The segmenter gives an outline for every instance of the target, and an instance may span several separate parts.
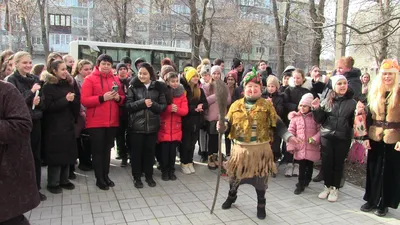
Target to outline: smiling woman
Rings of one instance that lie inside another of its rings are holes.
[[[41,171],[41,160],[40,156],[41,146],[41,135],[42,131],[41,126],[41,121],[43,113],[42,111],[44,107],[42,95],[39,90],[41,89],[41,83],[38,77],[34,75],[30,74],[32,67],[32,62],[30,54],[28,52],[24,52],[20,51],[22,52],[18,52],[14,55],[14,59],[16,70],[7,79],[7,81],[15,86],[23,96],[28,107],[31,112],[33,127],[30,138],[31,140],[31,146],[35,162],[36,181],[38,189],[40,189]],[[42,200],[46,199],[45,195],[40,194]],[[39,92],[38,96],[34,95]]]

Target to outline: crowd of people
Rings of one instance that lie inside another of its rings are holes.
[[[285,166],[284,177],[299,177],[293,194],[299,195],[307,188],[312,179],[314,163],[321,160],[322,166],[314,181],[325,181],[318,198],[334,202],[339,198],[339,190],[344,184],[344,163],[355,137],[359,138],[368,152],[367,167],[367,181],[362,211],[374,211],[377,216],[386,216],[389,207],[397,208],[400,201],[400,172],[397,165],[400,161],[400,141],[399,66],[397,61],[388,59],[382,62],[378,75],[372,82],[370,76],[353,67],[354,61],[352,57],[342,57],[336,63],[336,69],[331,76],[322,76],[318,66],[313,66],[308,73],[292,66],[287,67],[279,80],[265,61],[261,61],[254,67],[245,68],[241,59],[234,58],[232,69],[225,75],[224,60],[216,59],[213,63],[205,58],[197,68],[188,63],[179,72],[172,59],[166,58],[161,61],[161,70],[156,72],[150,63],[139,57],[134,63],[126,56],[116,65],[111,56],[102,53],[95,62],[51,52],[45,64],[32,65],[32,56],[26,52],[5,51],[1,54],[0,95],[0,200],[0,224],[30,224],[22,214],[36,206],[47,197],[39,192],[41,188],[41,166],[47,166],[47,189],[50,193],[57,194],[74,189],[75,165],[82,171],[94,171],[97,188],[107,190],[116,185],[109,176],[111,152],[115,142],[121,168],[130,165],[135,188],[143,188],[142,176],[149,187],[158,185],[153,178],[153,166],[157,164],[163,181],[176,180],[175,169],[176,158],[178,152],[182,173],[188,175],[196,172],[193,160],[196,142],[202,159],[210,170],[225,168],[230,179],[228,197],[221,207],[228,210],[237,198],[237,190],[241,184],[249,184],[255,187],[257,195],[257,218],[265,219],[265,194],[268,187],[268,178],[278,176],[277,164]],[[219,164],[218,154],[219,136],[221,132],[225,133],[225,164]],[[225,83],[227,107],[221,111],[221,93],[216,86]],[[354,134],[355,122],[365,123],[367,132],[362,135]],[[219,124],[218,117],[226,111],[225,124]]]

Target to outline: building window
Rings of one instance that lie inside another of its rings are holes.
[[[190,8],[188,6],[184,5],[181,5],[175,4],[171,6],[171,7],[172,14],[190,14]]]
[[[83,41],[87,41],[87,37],[85,36],[78,36],[74,38],[76,39],[75,40]]]
[[[71,19],[70,15],[55,14],[51,14],[49,15],[50,21],[50,25],[53,26],[65,26],[69,27],[71,23],[70,21]]]
[[[31,39],[32,45],[41,45],[42,44],[41,37],[32,37]]]
[[[256,47],[256,53],[260,53],[260,54],[265,52],[265,48],[263,47]]]
[[[170,27],[170,23],[167,21],[160,21],[162,22],[156,25],[156,30],[161,31],[168,31]]]
[[[138,23],[134,26],[134,30],[140,32],[146,32],[147,30],[147,23],[143,22],[142,23]]]
[[[72,19],[72,23],[73,27],[87,27],[87,23],[88,23],[87,17],[83,17],[73,16]]]
[[[161,39],[153,39],[153,44],[156,45],[167,46],[167,42],[165,40]]]

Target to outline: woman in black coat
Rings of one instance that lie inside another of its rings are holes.
[[[157,138],[160,125],[160,114],[166,107],[166,98],[165,96],[166,88],[165,84],[154,80],[155,74],[151,65],[147,63],[140,63],[138,70],[138,76],[132,79],[129,89],[125,106],[129,114],[128,119],[128,136],[129,146],[131,149],[131,156],[132,174],[134,178],[134,184],[136,188],[143,188],[143,184],[141,180],[142,173],[145,173],[146,181],[150,187],[157,186],[153,178],[153,168]]]
[[[41,135],[42,131],[41,126],[41,118],[42,120],[44,105],[42,100],[41,102],[41,95],[40,91],[41,86],[39,78],[29,73],[32,67],[32,62],[31,55],[27,52],[20,51],[14,55],[15,71],[7,78],[7,82],[13,84],[21,93],[30,112],[31,117],[33,125],[31,133],[30,138],[31,147],[35,163],[35,170],[37,186],[40,191],[41,187]],[[40,193],[39,194],[42,201],[46,199],[46,196]],[[36,96],[35,95],[38,91],[40,95]]]
[[[61,193],[63,188],[71,190],[76,187],[68,180],[69,172],[69,165],[74,163],[77,157],[77,149],[75,133],[75,124],[79,115],[80,109],[80,93],[77,85],[67,71],[66,65],[62,60],[57,60],[50,63],[48,70],[42,74],[41,78],[45,83],[43,86],[43,92],[46,108],[44,112],[43,123],[43,138],[48,141],[44,142],[43,150],[45,151],[45,160],[48,165],[48,182],[47,189],[52,193]]]

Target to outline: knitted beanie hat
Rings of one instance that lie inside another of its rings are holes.
[[[314,99],[313,95],[311,93],[307,93],[303,95],[299,103],[299,105],[303,105],[311,107],[311,103]]]
[[[277,89],[278,91],[280,87],[278,78],[276,76],[270,75],[272,76],[268,76],[267,80],[266,84],[267,82],[267,86],[270,85],[274,85]]]
[[[190,83],[190,81],[194,76],[198,76],[198,74],[196,70],[196,68],[195,70],[192,66],[190,69],[189,68],[185,75],[185,77],[188,83],[189,81]]]
[[[333,76],[330,78],[332,82],[332,89],[335,90],[335,87],[338,81],[341,80],[345,80],[347,81],[346,77],[343,75],[336,75],[334,76]]]
[[[123,68],[128,69],[125,63],[120,63],[118,64],[117,64],[116,68],[117,72],[121,69],[119,68]]]

